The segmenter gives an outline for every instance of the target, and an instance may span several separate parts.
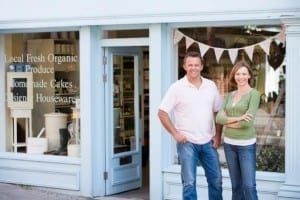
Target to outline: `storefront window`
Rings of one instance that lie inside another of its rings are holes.
[[[31,33],[9,34],[5,35],[5,50],[4,61],[6,68],[6,86],[7,115],[8,121],[6,139],[7,152],[13,152],[33,154],[65,155],[74,156],[80,156],[80,151],[79,147],[80,141],[80,96],[79,85],[80,81],[79,74],[79,32],[73,31],[71,32]]]
[[[261,93],[261,100],[254,124],[257,134],[257,170],[263,171],[284,172],[285,158],[284,159],[285,143],[285,64],[284,30],[279,26],[244,26],[242,27],[194,28],[187,28],[177,29],[174,38],[178,45],[179,64],[178,69],[178,78],[182,77],[185,73],[182,68],[183,58],[186,52],[191,50],[200,52],[204,61],[204,68],[202,72],[203,76],[212,80],[215,82],[223,98],[232,90],[228,86],[228,75],[236,60],[245,60],[250,64],[255,75],[253,84],[257,90]],[[219,148],[220,161],[223,167],[227,167],[223,149]],[[175,163],[179,163],[176,159]]]

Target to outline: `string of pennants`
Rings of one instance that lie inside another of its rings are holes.
[[[282,43],[284,47],[285,45],[285,32],[283,27],[282,30],[277,34],[266,39],[265,40],[255,44],[238,48],[223,48],[215,47],[199,42],[184,34],[177,29],[174,32],[174,44],[177,44],[181,39],[185,38],[186,46],[186,51],[193,43],[197,43],[199,47],[201,55],[204,56],[207,51],[211,48],[213,49],[217,60],[218,63],[220,59],[220,58],[224,51],[228,51],[229,56],[232,63],[234,64],[238,54],[239,49],[240,50],[244,50],[247,54],[250,60],[252,61],[254,49],[258,44],[268,56],[269,54],[270,46],[271,42],[275,40],[277,42]]]

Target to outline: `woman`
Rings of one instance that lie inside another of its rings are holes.
[[[240,61],[235,64],[229,76],[229,83],[237,89],[227,94],[224,101],[223,108],[218,112],[216,120],[217,123],[225,125],[224,138],[224,149],[229,171],[232,187],[232,200],[257,200],[256,180],[255,176],[256,168],[256,133],[253,124],[256,113],[258,109],[260,98],[260,93],[255,89],[251,87],[250,83],[253,76],[251,69],[247,63],[243,61]]]

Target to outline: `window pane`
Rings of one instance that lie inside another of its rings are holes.
[[[129,151],[136,150],[135,140],[137,131],[135,121],[135,93],[134,95],[135,87],[134,60],[134,56],[114,55],[113,59],[114,75],[114,81],[113,79],[114,87],[114,125],[115,129],[114,140],[114,152],[115,154],[124,152]]]
[[[223,98],[232,90],[228,87],[228,76],[233,65],[229,53],[229,49],[238,48],[236,60],[245,60],[250,63],[255,76],[254,83],[255,88],[261,93],[261,100],[258,112],[254,123],[257,134],[257,170],[267,171],[284,172],[285,128],[285,63],[284,59],[285,55],[285,48],[282,43],[274,40],[270,44],[270,51],[268,56],[260,44],[268,38],[272,38],[281,31],[280,26],[242,26],[244,27],[192,28],[186,28],[178,29],[184,36],[178,43],[179,64],[178,69],[178,77],[181,78],[185,73],[182,67],[184,54],[188,51],[200,51],[199,45],[204,44],[210,46],[202,57],[204,60],[204,68],[202,72],[203,76],[212,80],[215,82]],[[219,150],[221,164],[226,167],[226,162],[222,146]],[[188,37],[193,41],[190,47],[186,49],[186,39]],[[217,60],[218,48],[225,49]],[[249,47],[254,44],[253,54],[249,54]],[[179,162],[175,159],[174,163]]]
[[[57,155],[68,155],[68,144],[80,144],[80,110],[79,103],[80,95],[79,86],[80,82],[79,73],[79,33],[75,31],[73,32],[66,32],[10,34],[5,35],[5,59],[7,87],[6,93],[7,99],[8,122],[7,131],[7,151]],[[78,156],[78,153],[74,155]]]

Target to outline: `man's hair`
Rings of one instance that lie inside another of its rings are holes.
[[[202,63],[202,58],[200,53],[195,51],[190,51],[188,52],[187,52],[185,56],[183,62],[184,60],[184,64],[185,62],[188,57],[199,57]]]

